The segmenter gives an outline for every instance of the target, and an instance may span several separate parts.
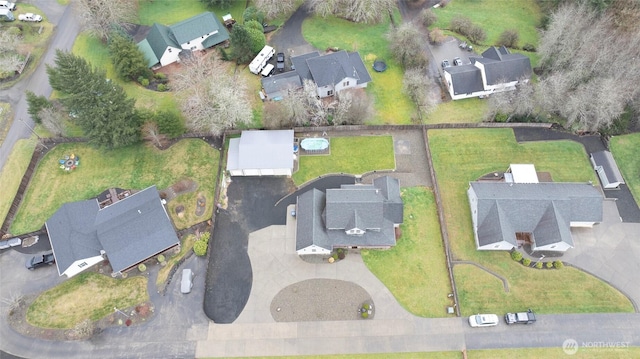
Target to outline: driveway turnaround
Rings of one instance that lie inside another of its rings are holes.
[[[221,209],[217,215],[211,246],[209,266],[207,274],[204,310],[208,317],[217,323],[230,323],[236,320],[243,310],[252,290],[253,273],[247,250],[249,233],[274,224],[284,224],[287,215],[286,206],[296,201],[298,193],[314,188],[322,190],[339,187],[344,183],[354,184],[354,176],[328,176],[313,182],[306,187],[295,192],[295,188],[291,179],[279,177],[234,177],[227,190],[228,204],[227,209]]]

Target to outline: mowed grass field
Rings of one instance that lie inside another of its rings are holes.
[[[372,82],[368,84],[367,89],[368,94],[373,96],[376,114],[372,124],[406,124],[411,123],[411,118],[415,111],[415,106],[402,91],[402,83],[404,71],[401,67],[393,58],[389,50],[389,44],[386,35],[391,27],[389,18],[379,24],[370,25],[354,23],[346,20],[333,17],[323,18],[319,16],[311,16],[303,22],[302,31],[305,38],[310,44],[322,52],[331,47],[336,47],[348,51],[358,51],[368,71],[372,78]],[[375,72],[372,67],[375,59],[384,59],[388,66],[386,71],[381,73]],[[395,19],[401,19],[397,10],[394,14]]]
[[[640,133],[636,133],[625,135],[612,137],[610,143],[612,153],[621,172],[637,203],[640,205]]]
[[[453,259],[474,261],[508,279],[509,292],[504,291],[498,279],[475,267],[467,265],[455,265],[454,270],[461,310],[464,315],[480,312],[503,312],[513,307],[534,308],[541,313],[606,312],[632,312],[633,308],[628,299],[612,287],[592,276],[567,266],[561,270],[537,270],[525,267],[511,260],[508,252],[476,251],[467,194],[469,183],[488,173],[506,170],[511,163],[533,163],[539,172],[549,172],[555,182],[598,182],[581,145],[571,141],[534,142],[518,144],[511,129],[464,129],[460,130],[429,130],[428,135],[435,170],[443,203],[444,213]]]
[[[2,223],[6,217],[17,192],[23,176],[28,166],[36,145],[36,139],[23,140],[25,139],[16,142],[12,151],[4,165],[0,174],[0,223]]]
[[[212,149],[204,140],[181,140],[167,150],[162,151],[142,145],[137,145],[110,151],[99,150],[84,144],[61,144],[52,149],[40,162],[32,178],[22,203],[11,228],[11,233],[18,234],[38,230],[53,213],[64,203],[92,198],[111,187],[139,190],[155,185],[161,190],[185,178],[195,181],[198,185],[196,191],[181,195],[168,203],[168,210],[178,230],[209,219],[213,210],[214,194],[220,152]],[[80,164],[75,170],[68,172],[60,169],[58,161],[66,155],[74,154],[80,157]],[[200,192],[204,193],[206,198],[206,207],[205,214],[199,217],[195,217],[196,195]],[[185,206],[185,215],[181,218],[175,215],[175,207],[181,204]]]
[[[296,185],[300,185],[310,180],[326,174],[338,174],[343,173],[357,175],[376,170],[390,170],[395,169],[395,159],[393,145],[393,138],[390,136],[361,136],[357,137],[336,137],[330,139],[330,155],[299,156],[299,170],[294,173],[292,177]]]
[[[454,305],[451,299],[446,296],[452,292],[449,280],[445,254],[438,221],[437,210],[433,192],[429,189],[424,187],[402,188],[401,193],[404,204],[404,218],[401,226],[402,236],[398,240],[396,246],[388,250],[362,250],[362,257],[369,270],[380,279],[391,292],[399,303],[408,311],[415,315],[425,317],[446,317],[446,307]]]
[[[39,295],[27,310],[26,319],[32,325],[40,327],[64,329],[71,328],[86,319],[98,320],[112,313],[115,307],[122,309],[142,303],[149,299],[147,291],[147,278],[143,276],[137,276],[127,279],[114,279],[98,273],[89,272],[82,273]]]

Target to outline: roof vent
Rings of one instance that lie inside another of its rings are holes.
[[[141,214],[141,210],[139,209],[138,208],[138,213]]]

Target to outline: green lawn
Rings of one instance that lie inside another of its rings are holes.
[[[16,142],[13,149],[0,173],[0,188],[3,188],[0,192],[0,224],[5,219],[14,198],[18,190],[19,185],[28,166],[37,142],[33,139],[25,140],[23,139]]]
[[[180,0],[179,2],[166,0],[162,1],[154,0],[140,0],[138,10],[138,19],[140,24],[149,26],[156,22],[165,25],[170,25],[181,21],[206,11],[213,11],[221,21],[222,16],[230,13],[236,21],[241,22],[246,3],[246,1],[235,0],[231,2],[231,6],[227,8],[222,8],[218,7],[208,8],[199,0]]]
[[[570,141],[536,142],[517,144],[511,129],[467,129],[461,130],[429,130],[428,135],[442,200],[452,254],[454,258],[474,261],[498,273],[509,280],[510,293],[504,293],[500,282],[477,268],[466,265],[454,266],[454,272],[462,313],[467,314],[487,311],[492,312],[501,312],[513,307],[531,307],[542,313],[593,312],[632,312],[633,308],[627,298],[616,290],[592,276],[571,268],[548,271],[530,269],[512,261],[507,252],[476,251],[467,196],[468,183],[487,173],[506,170],[510,163],[533,163],[538,171],[550,173],[555,182],[597,182],[583,148],[580,144]]]
[[[71,328],[86,319],[98,320],[112,313],[115,307],[122,309],[142,303],[150,299],[147,293],[147,278],[143,276],[138,276],[127,279],[114,279],[104,275],[91,272],[82,273],[43,293],[35,300],[27,310],[26,317],[28,322],[32,325],[47,328],[57,328],[62,329]]]
[[[433,112],[428,115],[425,122],[426,124],[449,123],[472,123],[483,122],[485,112],[487,109],[487,100],[476,98],[469,98],[460,100],[443,102],[438,105]]]
[[[640,204],[640,155],[638,151],[640,148],[640,133],[626,135],[613,137],[610,142],[611,151],[622,173],[626,183],[629,187],[637,203]]]
[[[452,292],[450,285],[444,250],[433,192],[429,189],[422,187],[402,188],[402,197],[404,204],[404,218],[401,226],[402,234],[395,247],[389,250],[363,250],[362,255],[364,262],[373,274],[380,279],[404,308],[415,315],[425,317],[446,317],[446,307],[453,305],[452,300],[446,296]]]
[[[406,124],[411,123],[411,117],[415,112],[415,106],[402,91],[402,81],[404,72],[399,64],[393,59],[389,50],[386,36],[390,28],[390,22],[387,18],[383,23],[375,25],[358,24],[345,20],[332,17],[323,18],[318,16],[313,16],[306,19],[303,24],[302,31],[305,38],[310,44],[321,51],[329,47],[338,47],[345,50],[359,52],[372,78],[372,82],[368,84],[367,91],[374,98],[376,113],[373,123],[378,124]],[[386,60],[388,68],[384,73],[378,73],[372,70],[373,62],[378,58]],[[397,10],[394,14],[394,19],[401,19]]]
[[[478,25],[486,32],[487,36],[486,45],[492,45],[496,43],[501,33],[506,30],[511,29],[516,29],[519,34],[519,41],[518,45],[521,47],[528,43],[535,45],[538,43],[538,33],[536,28],[540,23],[542,16],[540,8],[535,0],[523,0],[513,1],[506,4],[502,1],[455,0],[451,2],[445,7],[433,9],[439,20],[431,27],[438,27],[444,29],[448,29],[450,25],[451,19],[457,16],[463,16],[471,19],[474,24]]]
[[[304,156],[299,156],[299,170],[293,174],[293,179],[296,185],[300,185],[310,180],[325,174],[338,173],[342,173],[358,175],[367,172],[377,170],[390,170],[395,169],[395,159],[393,145],[393,140],[391,136],[361,136],[357,137],[338,137],[330,139],[330,155]]]
[[[110,187],[142,189],[155,184],[159,189],[163,189],[184,178],[192,179],[198,183],[197,190],[180,196],[168,203],[168,210],[178,228],[185,228],[208,219],[212,212],[219,153],[202,140],[183,140],[164,151],[142,145],[133,146],[110,151],[99,150],[84,144],[61,144],[52,149],[40,162],[34,174],[24,199],[11,228],[11,233],[18,234],[39,229],[50,216],[64,203],[92,198]],[[80,157],[80,166],[72,172],[65,172],[58,167],[58,159],[72,153]],[[196,196],[199,191],[206,195],[206,210],[204,216],[195,217]],[[185,205],[185,215],[182,219],[175,215],[175,207],[179,205]]]

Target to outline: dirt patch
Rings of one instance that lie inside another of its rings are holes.
[[[197,196],[196,201],[196,208],[195,212],[196,216],[200,217],[204,214],[206,207],[206,198],[204,193],[200,192]]]
[[[175,211],[177,215],[179,218],[183,218],[184,216],[185,209],[184,205],[178,205],[177,207],[176,205]]]
[[[105,317],[95,322],[87,321],[78,324],[75,328],[69,329],[64,329],[44,328],[33,326],[26,321],[26,312],[29,307],[37,297],[37,295],[30,295],[17,299],[11,305],[7,316],[7,320],[9,324],[15,331],[24,336],[41,339],[60,341],[73,340],[86,340],[100,333],[103,329],[118,326],[136,326],[144,323],[154,315],[155,309],[152,302],[145,302],[133,307],[124,308]]]
[[[198,183],[190,179],[183,179],[169,187],[161,191],[160,192],[160,197],[168,202],[172,200],[178,196],[185,193],[194,192],[198,187]]]

